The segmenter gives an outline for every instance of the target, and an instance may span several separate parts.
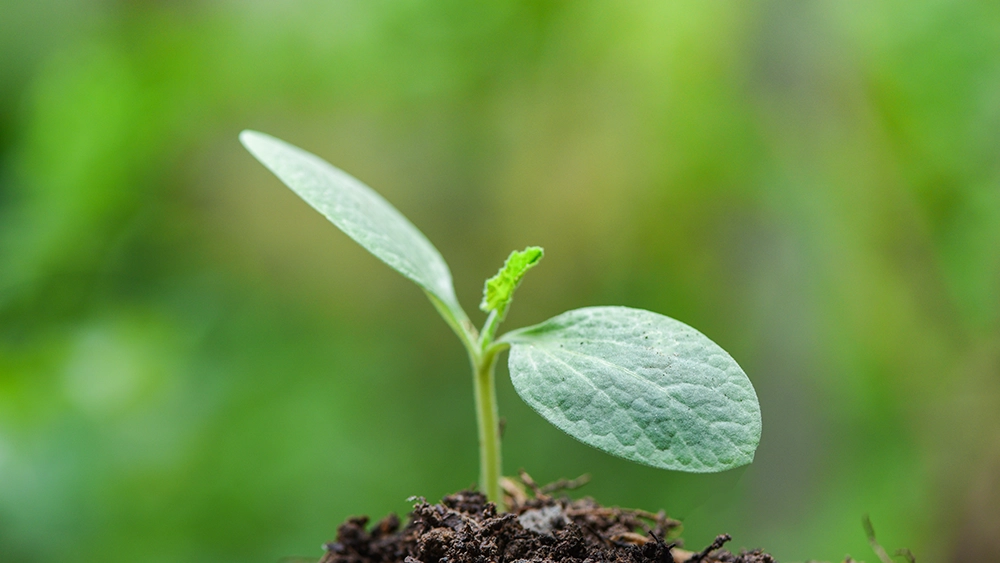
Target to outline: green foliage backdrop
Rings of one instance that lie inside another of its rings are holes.
[[[733,354],[755,383],[763,414],[763,437],[753,466],[733,476],[682,476],[634,465],[583,446],[548,425],[517,398],[501,368],[500,394],[507,472],[523,467],[541,481],[592,473],[586,492],[609,504],[659,509],[684,517],[690,546],[730,531],[736,546],[765,547],[782,560],[871,558],[859,520],[868,512],[885,545],[911,548],[922,561],[991,560],[1000,554],[1000,157],[1000,7],[994,2],[513,2],[207,2],[6,1],[0,16],[0,562],[275,561],[285,555],[315,555],[347,514],[405,511],[410,494],[433,498],[473,483],[477,475],[472,394],[464,352],[419,291],[355,245],[258,165],[236,141],[241,128],[264,130],[316,153],[380,191],[430,237],[452,267],[459,300],[473,312],[484,282],[513,248],[544,245],[547,259],[521,288],[506,325],[525,326],[578,306],[618,304],[654,310],[695,326]]]

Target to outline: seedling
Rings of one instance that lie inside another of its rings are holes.
[[[544,255],[539,246],[513,252],[497,275],[486,281],[481,309],[488,314],[482,329],[477,331],[456,299],[449,268],[437,250],[401,213],[365,184],[308,152],[261,133],[246,130],[239,136],[245,147],[293,191],[371,253],[420,286],[465,347],[472,365],[480,454],[480,486],[489,499],[500,505],[501,449],[494,374],[499,353],[509,349],[508,365],[512,383],[522,399],[552,424],[582,442],[617,456],[658,468],[695,472],[722,471],[751,463],[761,432],[760,410],[755,390],[742,369],[725,351],[701,333],[677,320],[649,311],[624,307],[589,307],[569,311],[537,325],[510,331],[497,339],[496,334],[522,278]]]

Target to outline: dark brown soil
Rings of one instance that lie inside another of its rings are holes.
[[[731,537],[720,534],[712,544],[697,551],[685,551],[676,535],[680,530],[680,524],[660,513],[602,507],[590,499],[572,500],[550,496],[529,481],[536,495],[529,498],[522,488],[507,485],[509,512],[501,514],[479,492],[465,491],[446,497],[437,505],[419,499],[410,515],[409,523],[403,529],[398,517],[392,514],[369,528],[367,517],[351,518],[339,527],[336,540],[325,545],[326,552],[321,563],[709,563],[774,563],[772,556],[757,550],[734,554],[721,548]]]

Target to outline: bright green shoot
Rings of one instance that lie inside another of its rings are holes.
[[[488,314],[482,329],[477,331],[456,298],[448,265],[427,238],[387,201],[359,181],[308,152],[261,133],[245,131],[239,137],[246,148],[291,189],[364,248],[421,287],[466,348],[472,365],[480,454],[480,487],[502,510],[500,433],[495,387],[495,364],[500,353],[509,349],[509,369],[513,385],[521,398],[551,423],[578,440],[614,455],[658,468],[696,472],[718,472],[751,463],[760,438],[761,420],[757,396],[746,374],[728,354],[700,332],[674,319],[648,311],[623,307],[591,307],[569,311],[535,326],[514,330],[496,339],[496,332],[525,273],[540,262],[544,251],[536,246],[513,252],[499,272],[485,283],[481,309]]]

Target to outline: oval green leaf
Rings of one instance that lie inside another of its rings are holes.
[[[247,130],[240,133],[240,140],[250,153],[254,156],[299,196],[367,250],[394,269],[420,286],[433,297],[441,302],[456,320],[461,321],[467,318],[456,298],[449,268],[438,251],[416,227],[379,194],[358,180],[314,155],[269,135]]]
[[[576,439],[614,455],[659,468],[695,472],[718,472],[751,463],[761,432],[760,408],[754,388],[741,368],[724,350],[698,331],[674,319],[648,311],[621,307],[592,307],[570,311],[535,326],[513,331],[500,339],[510,344],[509,366],[512,382],[519,395],[547,420]]]

